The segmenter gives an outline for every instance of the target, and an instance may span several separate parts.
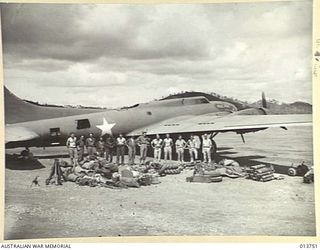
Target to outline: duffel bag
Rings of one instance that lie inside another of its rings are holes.
[[[211,178],[213,177],[209,176],[205,176],[199,175],[201,176],[193,176],[193,178],[192,182],[205,183],[210,183],[212,182]]]
[[[203,173],[204,175],[213,176],[211,177],[216,177],[221,176],[221,172],[217,169],[217,170],[206,171],[206,169]]]
[[[121,183],[129,187],[134,187],[139,188],[140,186],[136,179],[132,178],[124,177],[120,177],[120,183]]]
[[[65,177],[66,181],[76,182],[79,177],[80,179],[80,177],[73,173],[70,174]]]

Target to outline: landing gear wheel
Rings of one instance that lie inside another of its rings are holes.
[[[217,145],[215,141],[213,140],[212,140],[211,155],[211,159],[214,160],[215,160],[217,151]]]

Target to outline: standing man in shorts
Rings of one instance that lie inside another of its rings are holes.
[[[198,159],[198,152],[196,147],[196,143],[197,143],[193,135],[191,135],[190,138],[187,143],[187,146],[189,150],[190,158],[190,162],[192,162],[192,163],[196,160]]]
[[[179,135],[179,136],[175,143],[176,148],[176,152],[178,156],[178,159],[176,159],[182,163],[184,162],[184,150],[186,146],[187,145],[185,140],[184,139],[183,140],[181,135]]]
[[[202,145],[203,161],[206,163],[211,163],[211,152],[212,142],[210,138],[209,138],[207,134],[204,134],[203,136]]]
[[[171,137],[170,139],[170,134],[166,134],[166,138],[163,140],[164,150],[164,158],[166,162],[169,158],[170,162],[172,159],[172,151],[173,141]]]
[[[157,134],[155,139],[152,140],[151,145],[154,150],[154,158],[155,162],[158,162],[158,164],[161,160],[162,141],[162,140],[159,135],[160,134]]]
[[[121,133],[120,135],[119,133],[119,137],[116,140],[116,149],[117,159],[116,161],[118,165],[120,163],[119,161],[121,157],[121,166],[122,165],[124,165],[124,159],[126,144],[126,140]]]
[[[77,161],[77,138],[76,138],[74,133],[71,133],[69,138],[67,140],[66,145],[68,149],[69,154],[71,162],[71,165],[74,167],[76,167]]]

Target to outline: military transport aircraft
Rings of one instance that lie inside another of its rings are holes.
[[[78,136],[92,133],[96,136],[115,135],[121,133],[125,136],[137,136],[144,132],[148,135],[163,134],[169,133],[174,137],[178,134],[187,135],[192,134],[197,135],[208,133],[213,137],[220,133],[233,132],[240,134],[244,142],[244,134],[258,131],[273,127],[280,127],[286,129],[287,126],[295,126],[312,125],[312,115],[268,115],[265,98],[263,94],[261,108],[250,108],[238,111],[233,104],[221,101],[210,101],[203,96],[155,101],[148,103],[136,105],[130,108],[111,110],[104,109],[96,110],[87,110],[44,107],[28,103],[16,97],[5,88],[5,138],[6,148],[25,147],[37,146],[42,147],[64,145],[69,134],[73,132]]]

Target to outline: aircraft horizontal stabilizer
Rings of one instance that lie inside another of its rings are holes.
[[[5,143],[12,142],[26,141],[38,138],[40,137],[38,134],[31,130],[24,127],[10,126],[6,126],[5,131]]]

